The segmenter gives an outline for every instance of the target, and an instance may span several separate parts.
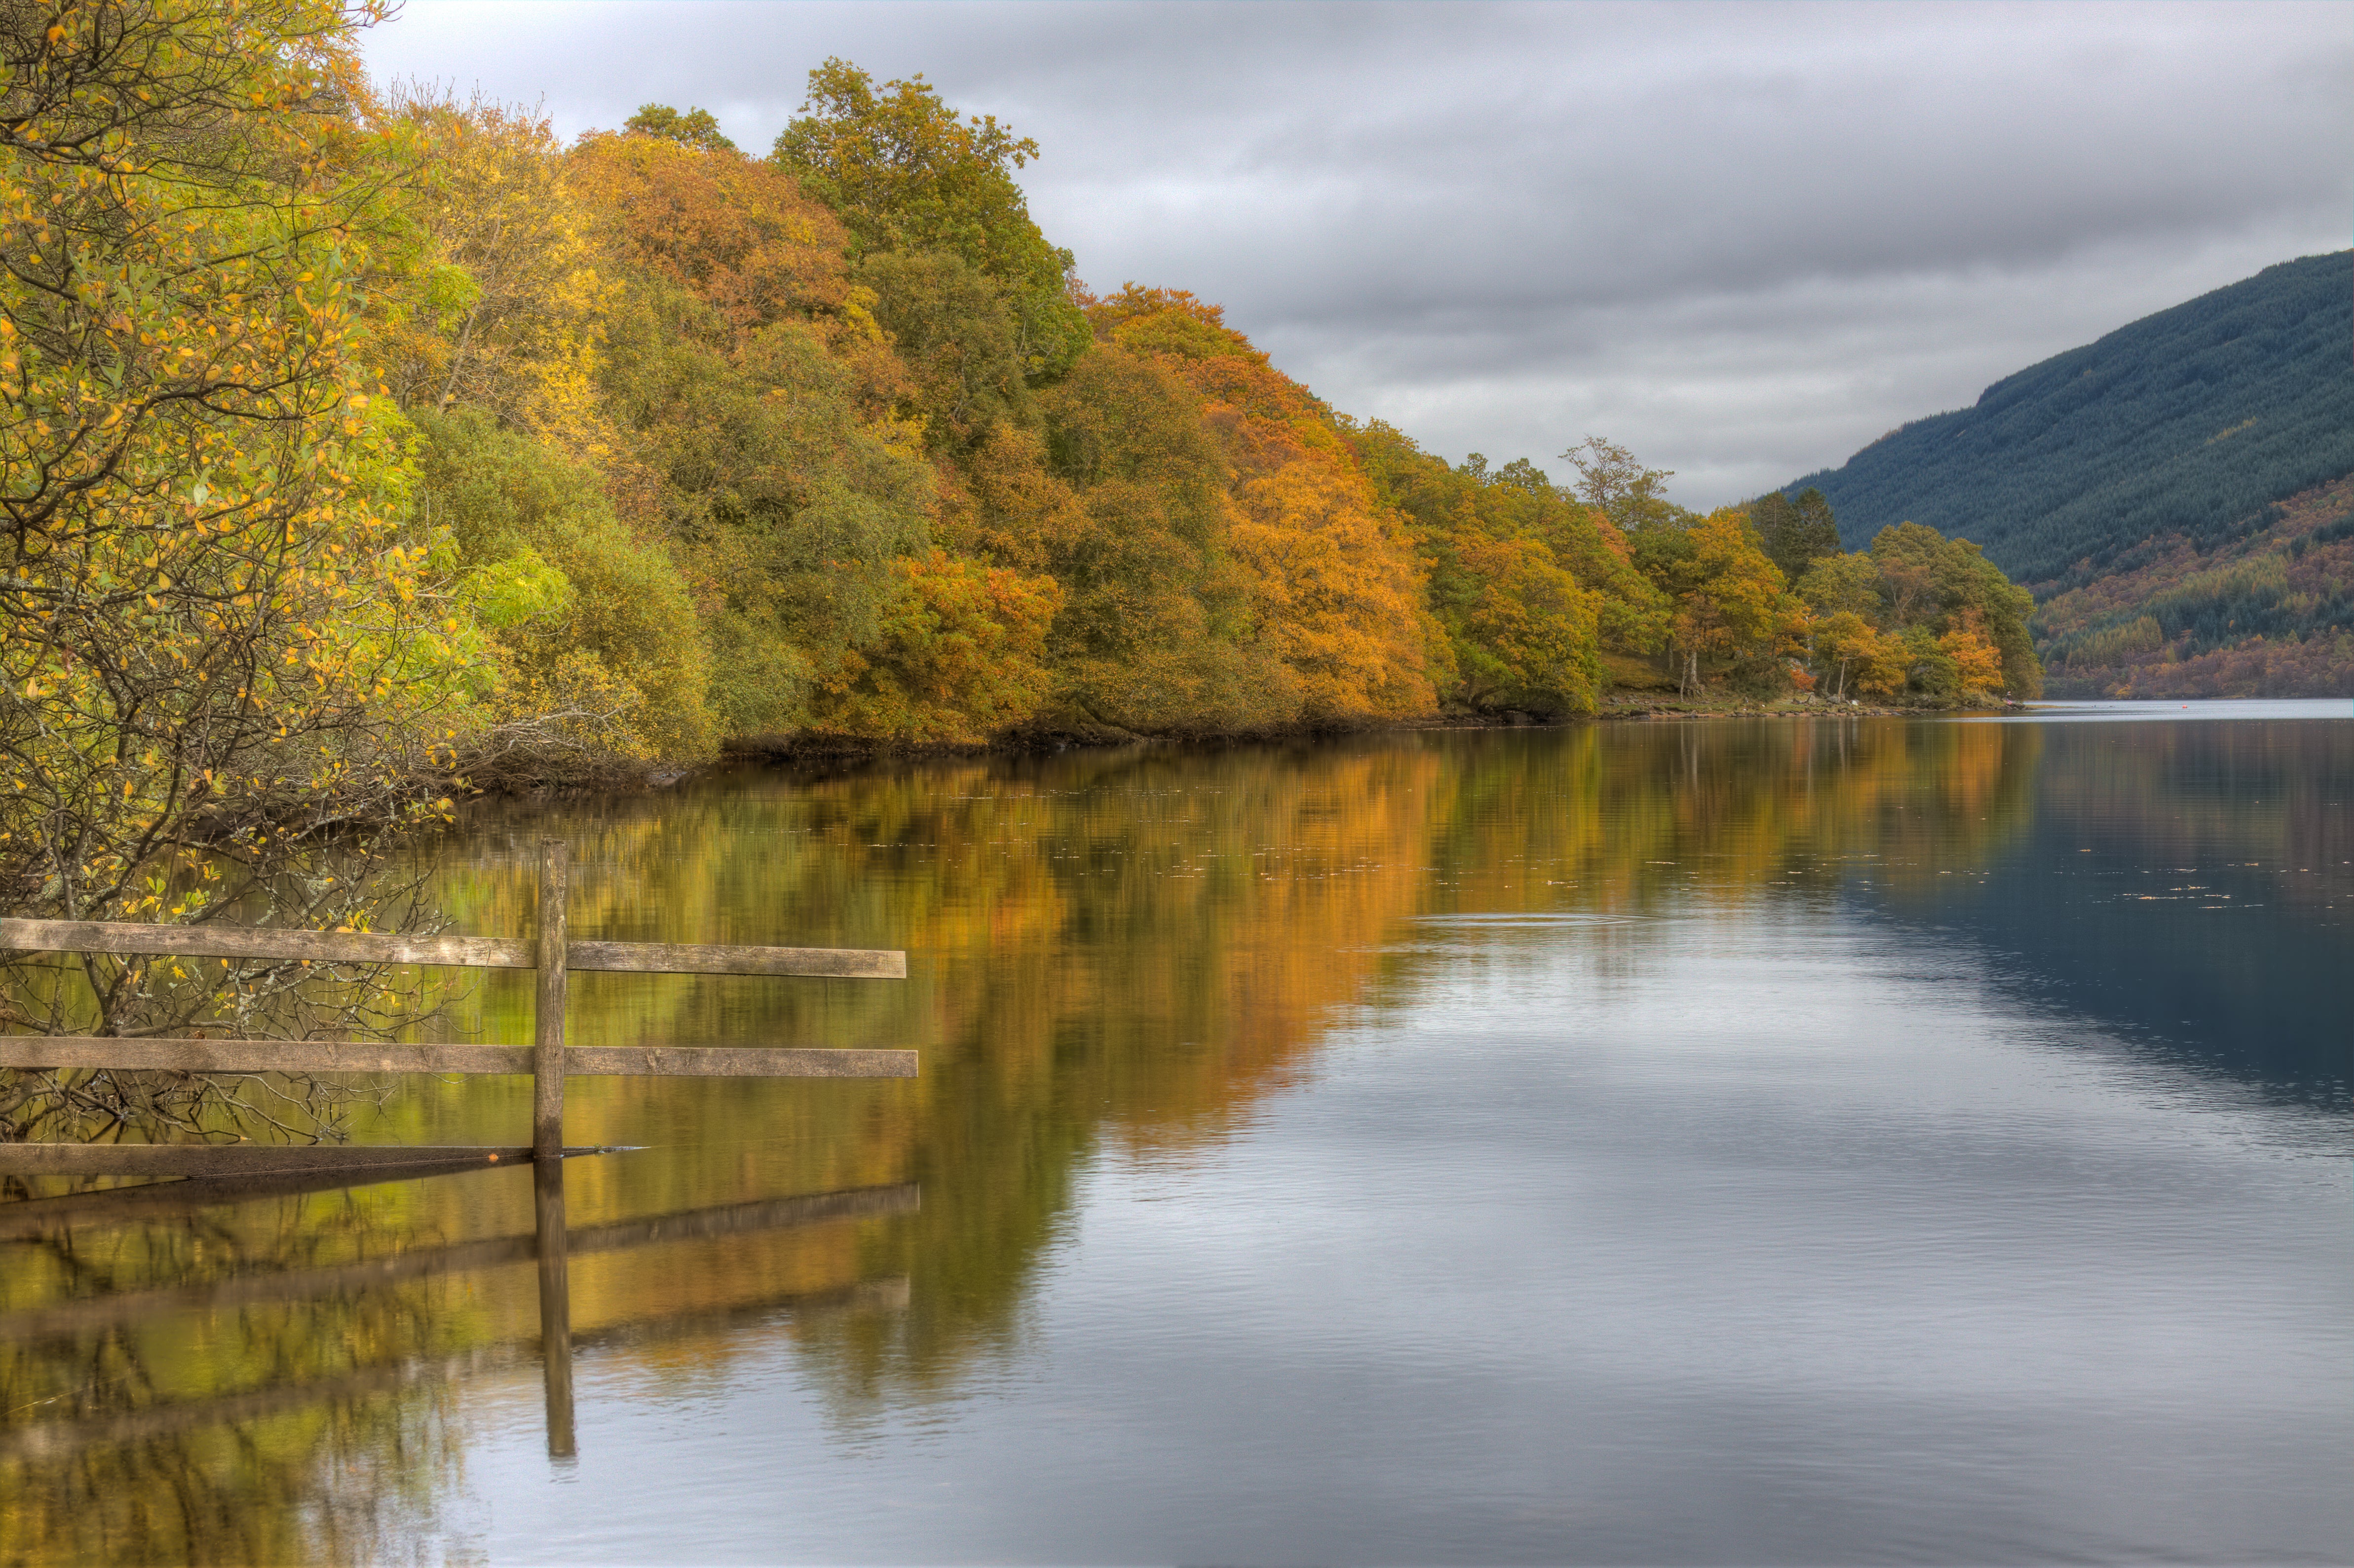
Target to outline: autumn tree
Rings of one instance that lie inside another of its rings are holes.
[[[1948,540],[1923,524],[1905,523],[1882,529],[1869,549],[1886,584],[1893,613],[1900,624],[1926,626],[1940,636],[1967,616],[1975,614],[1977,632],[1998,651],[2004,692],[2023,700],[2041,694],[2042,673],[2027,624],[2035,609],[2031,593],[2010,583],[1970,540]]]
[[[1242,730],[1289,723],[1300,711],[1297,681],[1253,635],[1252,580],[1229,549],[1228,470],[1202,417],[1199,398],[1172,370],[1150,358],[1107,345],[1091,350],[1041,399],[1050,473],[1072,496],[1067,509],[1033,492],[1037,553],[1065,593],[1049,643],[1059,710],[1096,726],[1145,730]]]
[[[1825,694],[1836,701],[1847,701],[1850,690],[1889,696],[1902,691],[1908,675],[1902,641],[1890,638],[1855,609],[1839,609],[1819,619],[1811,629],[1815,662],[1825,676]]]
[[[812,705],[813,727],[854,736],[884,736],[922,744],[977,745],[1033,717],[1050,684],[1044,660],[1047,638],[1063,596],[1055,579],[954,558],[937,548],[925,557],[904,557],[894,565],[906,588],[883,612],[880,634],[848,652],[822,677]]]
[[[895,562],[928,555],[938,483],[914,428],[894,411],[907,377],[847,267],[843,231],[833,217],[772,167],[644,136],[590,136],[571,154],[567,174],[606,226],[621,289],[610,316],[597,387],[620,450],[609,461],[634,526],[662,538],[696,603],[709,650],[710,699],[720,735],[742,739],[787,736],[808,722],[812,696],[846,656],[883,634],[885,617],[909,589]]]
[[[1452,467],[1384,423],[1343,426],[1379,496],[1406,517],[1426,574],[1428,601],[1447,639],[1432,661],[1433,674],[1448,701],[1481,710],[1519,709],[1556,714],[1591,711],[1600,704],[1603,651],[1653,652],[1666,631],[1667,600],[1636,567],[1626,540],[1607,517],[1523,459],[1493,468],[1477,452]]]
[[[1420,576],[1402,519],[1380,503],[1337,424],[1320,402],[1224,322],[1223,311],[1185,292],[1129,286],[1091,312],[1107,344],[1149,358],[1193,390],[1228,473],[1227,546],[1253,582],[1253,640],[1277,658],[1298,683],[1303,716],[1320,722],[1426,712],[1436,699],[1425,667],[1437,630],[1422,603]]]
[[[1805,620],[1803,605],[1792,596],[1740,510],[1724,507],[1676,535],[1676,550],[1653,556],[1654,579],[1674,602],[1670,641],[1681,689],[1688,694],[1702,689],[1705,661],[1741,668],[1766,685],[1780,685],[1781,659],[1797,648]]]
[[[0,581],[0,899],[16,915],[77,919],[364,927],[405,907],[376,874],[399,827],[439,809],[419,792],[441,746],[466,723],[464,627],[452,622],[427,541],[408,531],[401,419],[360,361],[363,285],[401,258],[387,200],[407,158],[354,118],[365,89],[350,35],[374,14],[314,0],[101,3],[0,9],[7,111],[0,124],[0,512],[7,524]],[[0,977],[0,1023],[16,1032],[120,1034],[388,1030],[403,1012],[369,970],[333,975],[287,965],[90,956],[64,963],[16,959]],[[318,1085],[87,1071],[8,1074],[0,1084],[0,1136],[90,1137],[172,1129],[217,1137],[266,1123],[295,1137],[333,1129],[334,1096]]]
[[[1937,703],[1979,700],[1999,694],[2030,697],[2041,692],[2041,672],[2025,626],[2033,603],[2026,592],[2009,583],[1967,541],[1947,540],[1926,527],[1905,523],[1882,531],[1869,551],[1825,556],[1813,562],[1797,588],[1817,619],[1811,632],[1814,663],[1836,696],[1845,694],[1852,677],[1856,688],[1890,695],[1905,693]]]

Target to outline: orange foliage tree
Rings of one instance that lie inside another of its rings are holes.
[[[1158,365],[1192,389],[1228,469],[1226,535],[1234,556],[1249,575],[1256,637],[1297,683],[1301,715],[1314,722],[1396,716],[1429,711],[1437,702],[1427,662],[1437,630],[1423,601],[1421,575],[1401,517],[1380,503],[1329,410],[1224,323],[1222,311],[1183,291],[1130,286],[1090,312],[1106,343]]]

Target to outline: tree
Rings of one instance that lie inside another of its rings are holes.
[[[658,542],[636,537],[617,517],[595,471],[522,432],[500,428],[483,410],[467,408],[442,418],[420,413],[419,512],[447,535],[464,568],[457,588],[483,640],[487,677],[480,704],[493,718],[462,760],[478,785],[513,775],[587,782],[651,762],[691,762],[710,757],[718,739],[709,702],[710,662],[692,599],[673,560]]]
[[[1838,609],[1816,622],[1811,632],[1816,661],[1828,678],[1831,698],[1845,701],[1850,689],[1889,695],[1902,690],[1907,675],[1901,648],[1853,609]]]
[[[380,291],[379,320],[371,350],[389,391],[404,409],[442,414],[470,405],[583,452],[600,441],[590,380],[613,289],[591,218],[566,178],[560,143],[544,116],[485,101],[410,90],[395,94],[385,117],[417,139],[425,164],[403,207],[423,249],[413,275]]]
[[[2005,690],[2016,697],[2030,698],[2041,694],[2042,674],[2027,623],[2034,609],[2032,596],[2009,582],[1969,540],[1947,540],[1934,529],[1908,522],[1882,529],[1869,551],[1880,571],[1894,626],[1923,626],[1941,634],[1967,612],[1976,612],[1980,633],[1999,651]]]
[[[0,901],[17,915],[73,919],[366,927],[409,906],[378,874],[401,827],[448,810],[423,789],[468,717],[461,673],[470,652],[424,538],[408,532],[404,422],[359,360],[363,286],[400,258],[387,192],[403,171],[400,147],[354,121],[365,87],[349,36],[374,14],[318,0],[266,0],[234,7],[173,0],[0,9],[9,111],[0,128]],[[0,975],[0,1024],[18,1032],[111,1035],[395,1028],[404,1011],[370,969],[331,974],[285,964],[87,957],[67,963],[16,959]],[[337,1094],[316,1083],[83,1071],[0,1074],[0,1137],[119,1137],[127,1128],[234,1137],[236,1117],[298,1137],[334,1130]]]
[[[1651,527],[1688,525],[1693,520],[1691,514],[1665,500],[1663,483],[1674,471],[1645,468],[1627,448],[1590,434],[1577,446],[1562,454],[1579,472],[1576,493],[1626,535]]]
[[[1163,363],[1112,345],[1097,345],[1040,399],[1051,472],[1072,494],[1071,507],[1043,506],[1037,546],[1066,596],[1049,642],[1058,705],[1080,719],[1137,729],[1242,730],[1288,723],[1299,716],[1300,699],[1297,680],[1253,635],[1252,577],[1228,550],[1233,505],[1225,490],[1230,471],[1203,418],[1199,397]]]
[[[625,122],[626,132],[676,143],[699,152],[737,152],[736,144],[720,132],[716,117],[698,106],[683,114],[667,104],[646,104]]]
[[[1780,492],[1771,492],[1752,503],[1751,519],[1769,556],[1789,582],[1797,582],[1816,560],[1839,554],[1840,542],[1829,502],[1819,490],[1809,486],[1794,502]]]
[[[1768,663],[1795,650],[1803,627],[1803,608],[1787,592],[1781,574],[1765,554],[1741,511],[1726,507],[1709,515],[1685,532],[1689,551],[1668,564],[1661,585],[1673,596],[1672,646],[1683,655],[1679,675],[1681,688],[1688,694],[1700,689],[1703,657],[1729,662]]]
[[[601,225],[616,281],[592,386],[611,435],[599,460],[625,525],[662,543],[694,602],[708,651],[710,702],[721,737],[781,736],[809,721],[813,695],[845,653],[882,635],[885,614],[904,592],[894,561],[928,555],[939,482],[921,450],[922,429],[897,412],[915,387],[872,313],[875,297],[850,274],[838,220],[773,168],[645,137],[589,136],[567,158],[567,178]]]
[[[1044,660],[1046,639],[1063,595],[1054,580],[958,560],[937,549],[928,556],[894,563],[906,590],[884,613],[881,634],[864,647],[849,651],[821,683],[812,717],[817,727],[854,735],[880,735],[922,743],[977,744],[1031,719],[1050,693]]]
[[[960,117],[920,76],[876,86],[869,74],[836,58],[811,72],[803,111],[777,139],[771,161],[840,217],[851,233],[853,258],[893,252],[952,252],[998,283],[1022,360],[1034,381],[1067,372],[1089,340],[1088,329],[1065,286],[1073,260],[1068,250],[1049,245],[1032,219],[1013,173],[1038,155],[1038,145],[987,116]]]
[[[1436,699],[1424,666],[1437,632],[1423,605],[1417,564],[1397,514],[1379,504],[1342,436],[1321,404],[1225,323],[1222,310],[1188,293],[1129,284],[1119,296],[1096,303],[1092,317],[1111,344],[1154,361],[1195,393],[1203,426],[1216,444],[1228,474],[1225,547],[1252,581],[1252,641],[1278,658],[1297,683],[1304,717],[1327,721],[1428,711]]]
[[[1594,600],[1571,574],[1560,568],[1541,541],[1524,537],[1496,541],[1469,540],[1460,550],[1463,566],[1479,586],[1460,616],[1458,658],[1465,695],[1485,709],[1530,708],[1551,713],[1593,714],[1598,705],[1601,684]]]
[[[2001,655],[1986,632],[1983,615],[1974,608],[1963,609],[1953,626],[1938,638],[1938,647],[1953,663],[1960,691],[1965,694],[1999,694],[2005,686]]]

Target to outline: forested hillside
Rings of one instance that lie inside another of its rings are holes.
[[[2354,477],[2327,484],[2269,508],[2263,528],[2203,552],[2179,537],[2153,560],[2055,595],[2042,605],[2036,620],[2053,695],[2082,697],[2306,697],[2354,695]]]
[[[1787,491],[1815,486],[1831,502],[1847,539],[1859,543],[1887,524],[1911,520],[1980,544],[1990,560],[2044,596],[2156,561],[2179,540],[2204,552],[2249,536],[2279,520],[2267,508],[2354,470],[2354,251],[2298,259],[2143,320],[1993,384],[1972,407],[1911,422],[1856,453],[1845,465],[1794,481]]]

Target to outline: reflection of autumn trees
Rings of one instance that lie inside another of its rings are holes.
[[[573,1138],[666,1146],[642,1169],[599,1164],[578,1179],[693,1202],[747,1166],[807,1188],[919,1180],[924,1210],[889,1231],[867,1266],[916,1280],[908,1314],[824,1330],[850,1379],[949,1377],[973,1348],[1003,1340],[1030,1271],[1053,1236],[1080,1161],[1106,1139],[1153,1157],[1223,1136],[1269,1092],[1300,1080],[1331,1011],[1373,993],[1403,922],[1422,912],[1639,911],[1670,898],[1747,901],[1773,884],[1832,886],[1851,861],[1899,892],[1981,862],[2024,823],[2040,731],[2024,726],[1768,721],[1423,736],[1297,748],[1167,749],[960,761],[809,780],[742,773],[667,798],[529,818],[530,831],[567,833],[582,870],[572,918],[610,938],[905,946],[912,978],[903,986],[579,976],[582,1040],[814,1043],[921,1048],[924,1072],[914,1083],[811,1086],[606,1079],[575,1087]],[[476,827],[477,857],[447,882],[466,929],[520,929],[530,895],[529,836],[499,817]],[[473,999],[481,1028],[524,1038],[528,993],[504,975]],[[407,1107],[416,1137],[440,1139],[470,1112],[453,1097]],[[520,1089],[481,1113],[482,1135],[523,1117]]]
[[[1762,721],[1569,731],[1543,738],[1537,757],[1514,757],[1467,736],[1451,812],[1434,843],[1434,869],[1444,908],[1501,912],[1641,910],[1670,896],[1744,902],[1770,884],[1834,885],[1844,863],[1872,860],[1898,887],[1951,870],[1973,867],[2025,823],[2040,732],[2030,726]]]

